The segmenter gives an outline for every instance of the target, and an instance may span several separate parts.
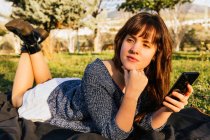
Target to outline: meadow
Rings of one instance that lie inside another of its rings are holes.
[[[210,57],[210,53],[202,52],[193,52],[187,53],[185,52],[173,53],[172,65],[173,69],[171,73],[172,77],[171,78],[171,86],[183,71],[199,71],[200,75],[193,85],[194,89],[193,95],[190,98],[188,106],[198,107],[204,113],[210,114]],[[60,53],[54,54],[52,58],[46,60],[48,63],[53,76],[54,77],[82,77],[85,68],[87,64],[93,61],[97,58],[108,59],[112,58],[113,52],[104,52],[100,54],[82,53],[78,54]],[[0,92],[11,92],[14,77],[17,66],[19,55],[0,55]]]

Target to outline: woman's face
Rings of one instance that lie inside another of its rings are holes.
[[[152,43],[152,37],[153,33],[151,33],[149,37],[146,39],[140,36],[141,34],[141,32],[140,32],[136,35],[127,35],[123,41],[120,53],[120,58],[122,63],[125,68],[125,69],[130,70],[136,69],[137,70],[143,70],[149,65],[155,54],[157,49],[157,47],[156,45]]]

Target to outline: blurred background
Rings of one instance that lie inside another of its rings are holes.
[[[34,28],[39,27],[43,28],[50,33],[49,37],[41,44],[42,49],[54,77],[82,77],[83,72],[87,64],[94,60],[95,58],[108,59],[112,58],[113,52],[113,41],[116,33],[131,16],[141,11],[155,12],[159,14],[164,20],[169,29],[174,42],[173,49],[173,68],[171,82],[172,85],[180,74],[185,71],[196,71],[200,72],[200,77],[194,84],[194,93],[190,100],[190,106],[198,107],[202,111],[206,113],[210,113],[210,65],[209,61],[210,55],[210,0],[135,0],[48,0],[0,0],[0,92],[10,92],[12,87],[13,80],[18,61],[22,41],[12,33],[7,31],[4,25],[9,21],[16,18],[20,18],[26,20],[32,24]]]
[[[129,17],[138,12],[144,10],[153,10],[159,13],[166,23],[174,39],[174,51],[209,51],[210,47],[210,32],[208,31],[210,27],[210,12],[209,8],[210,2],[209,0],[179,0],[175,2],[171,2],[171,0],[148,0],[136,2],[121,0],[74,0],[70,1],[66,0],[59,1],[53,0],[46,1],[30,0],[26,1],[22,0],[0,0],[0,53],[19,53],[20,45],[20,40],[11,33],[7,32],[4,26],[5,23],[14,18],[21,18],[27,20],[35,26],[38,26],[44,28],[50,32],[50,36],[48,39],[48,43],[45,52],[46,53],[50,54],[54,52],[67,51],[71,53],[80,52],[85,52],[89,51],[98,53],[104,50],[109,50],[113,49],[113,41],[115,34],[118,30],[126,21]]]

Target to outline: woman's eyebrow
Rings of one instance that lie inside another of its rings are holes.
[[[142,42],[147,44],[151,44],[149,45],[154,44],[147,39],[143,39]]]
[[[136,39],[136,37],[134,35],[128,34],[128,36],[133,38]]]
[[[146,39],[141,40],[145,43],[152,43]]]
[[[149,39],[144,38],[141,36],[136,37],[135,35],[129,34],[128,35],[128,36],[136,40],[138,38],[142,38],[142,42],[144,43],[151,44],[153,43],[148,40]]]

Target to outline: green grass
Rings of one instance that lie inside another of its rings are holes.
[[[210,114],[210,61],[209,63],[210,57],[210,53],[205,53],[201,52],[203,53],[175,53],[173,56],[172,65],[173,63],[173,69],[172,73],[171,84],[173,84],[180,74],[185,71],[198,71],[200,74],[199,78],[197,79],[193,85],[194,91],[192,95],[189,100],[189,105],[196,107],[197,107],[203,111],[204,112]]]
[[[171,84],[173,84],[180,74],[185,71],[197,71],[201,74],[193,85],[194,89],[193,95],[190,98],[189,102],[189,106],[197,107],[205,113],[210,114],[210,70],[210,53],[198,52],[187,53],[185,52],[180,52],[175,54],[174,52],[172,62],[173,68],[171,80]],[[88,53],[80,54],[73,54],[63,53],[55,54],[52,59],[48,59],[48,63],[53,76],[54,77],[82,77],[85,68],[87,64],[93,61],[97,58],[108,59],[112,58],[113,54],[112,52],[104,52],[101,54],[92,54]],[[12,87],[13,80],[17,66],[19,56],[13,55],[0,55],[0,91],[3,92],[11,91]]]

